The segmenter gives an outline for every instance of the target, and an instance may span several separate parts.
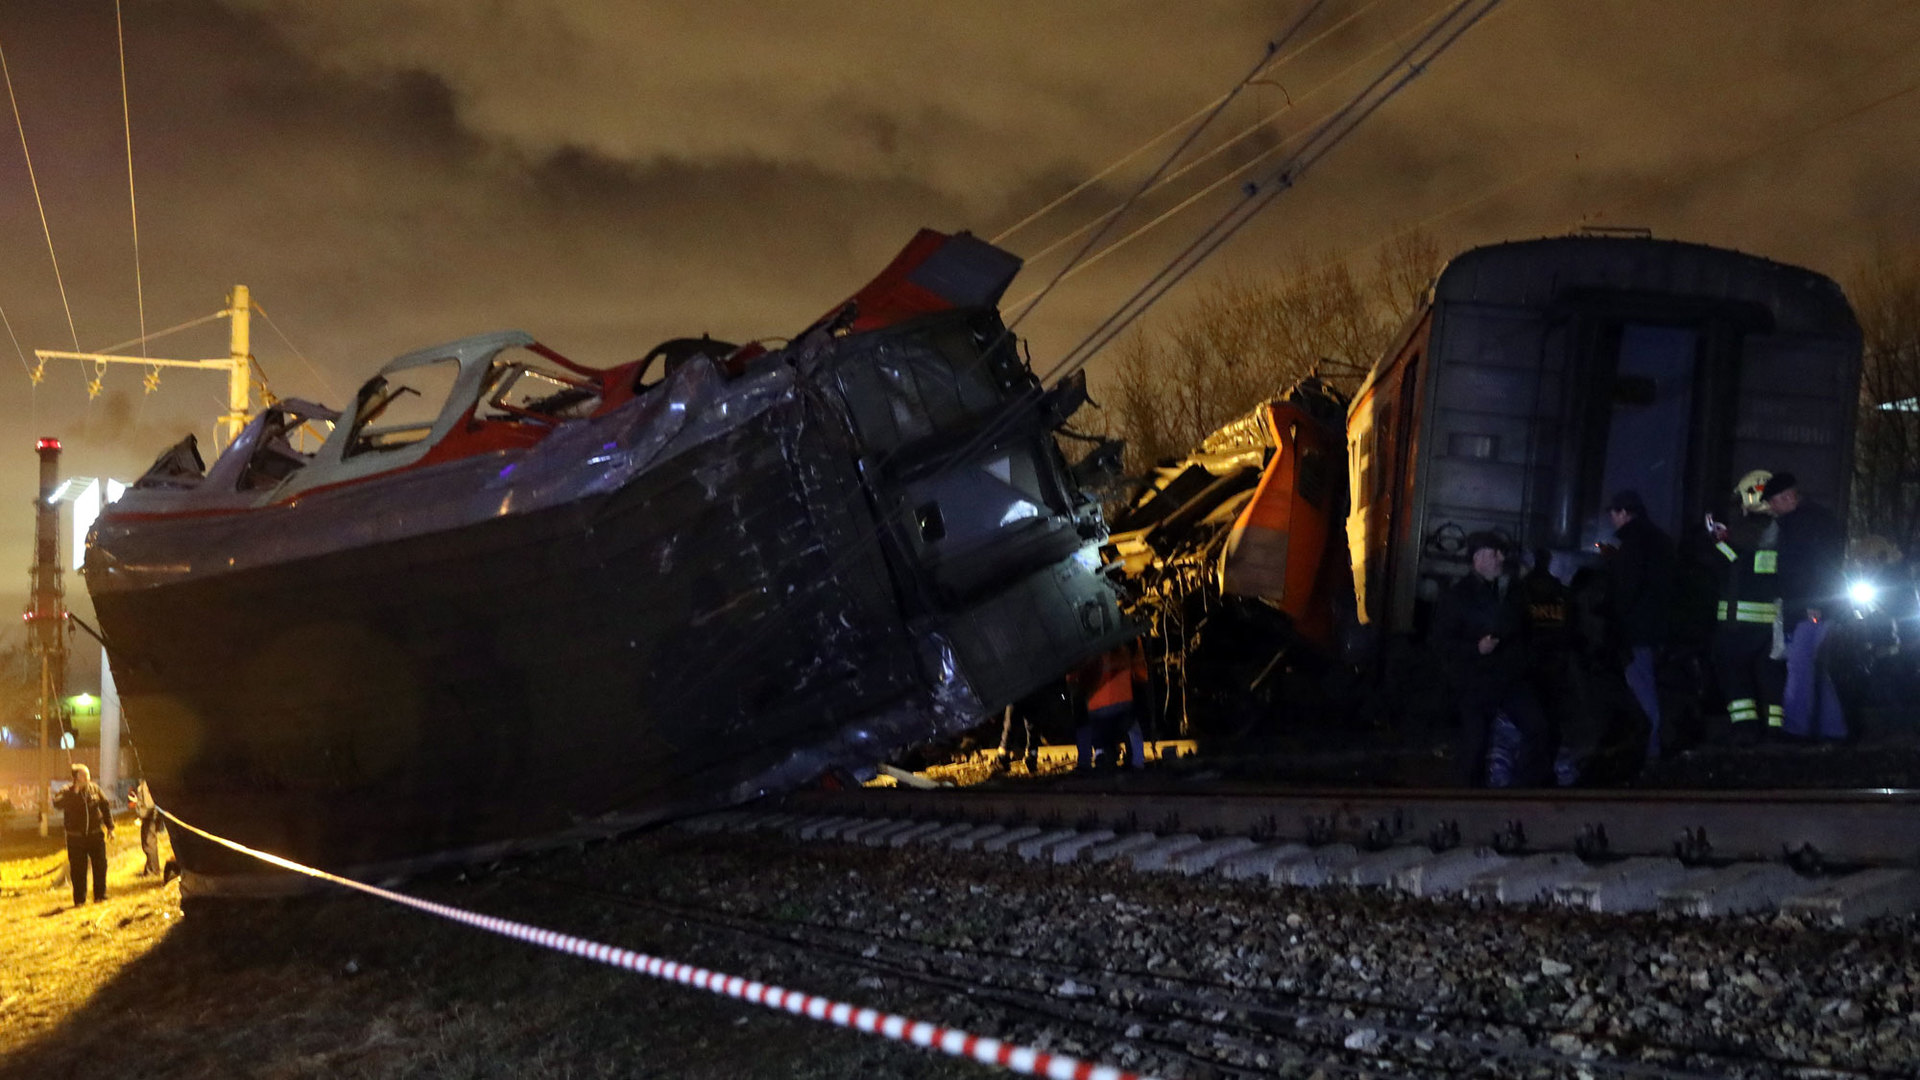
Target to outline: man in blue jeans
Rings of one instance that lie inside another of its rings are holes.
[[[1768,510],[1779,523],[1776,576],[1781,594],[1780,613],[1786,644],[1786,684],[1783,694],[1784,734],[1795,738],[1836,740],[1846,738],[1847,728],[1835,684],[1819,662],[1819,650],[1833,621],[1827,616],[1835,610],[1834,600],[1844,592],[1845,531],[1834,513],[1802,496],[1792,472],[1775,472],[1762,489]]]
[[[1673,591],[1675,552],[1672,540],[1648,519],[1643,499],[1636,491],[1624,490],[1615,494],[1607,506],[1619,545],[1609,567],[1609,609],[1617,642],[1627,653],[1625,681],[1649,722],[1646,758],[1650,764],[1660,759],[1662,719],[1656,676],[1656,653],[1666,640]]]

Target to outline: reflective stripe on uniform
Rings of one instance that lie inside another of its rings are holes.
[[[1718,608],[1717,620],[1745,623],[1772,623],[1777,616],[1779,608],[1777,603],[1769,601],[1736,601],[1730,615],[1728,602],[1720,601]]]
[[[1731,700],[1728,704],[1729,719],[1736,723],[1757,721],[1759,716],[1757,699],[1747,698]]]
[[[1758,574],[1775,574],[1777,570],[1777,551],[1769,549],[1755,551],[1753,570]]]
[[[1729,561],[1737,561],[1738,557],[1737,551],[1729,544],[1723,541],[1715,543],[1716,549]]]
[[[1782,705],[1776,704],[1768,704],[1767,709],[1768,716],[1767,718],[1768,728],[1780,728],[1784,726],[1784,709]]]

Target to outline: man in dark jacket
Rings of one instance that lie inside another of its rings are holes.
[[[1507,544],[1497,533],[1477,532],[1467,538],[1472,570],[1443,593],[1436,613],[1432,636],[1453,688],[1461,721],[1457,763],[1462,783],[1471,787],[1484,786],[1490,729],[1503,711],[1519,732],[1522,741],[1512,774],[1516,786],[1539,786],[1549,779],[1552,748],[1550,729],[1533,689],[1529,649],[1529,621],[1526,592],[1506,571]]]
[[[1637,491],[1618,491],[1608,504],[1609,513],[1619,544],[1609,568],[1609,609],[1616,642],[1627,656],[1624,679],[1648,721],[1647,761],[1656,761],[1660,758],[1662,719],[1656,681],[1656,651],[1665,644],[1672,601],[1675,557],[1673,541],[1648,519],[1645,504]]]
[[[72,784],[54,797],[53,803],[63,814],[74,903],[76,907],[85,903],[87,871],[91,864],[93,901],[97,903],[105,900],[107,859],[105,843],[114,831],[111,806],[101,789],[91,781],[89,768],[76,763],[72,768]]]
[[[1819,663],[1819,649],[1833,620],[1825,616],[1836,612],[1835,600],[1844,593],[1845,530],[1830,510],[1802,497],[1792,472],[1775,472],[1763,489],[1768,510],[1778,522],[1777,579],[1781,597],[1780,612],[1786,647],[1786,682],[1782,697],[1785,734],[1795,738],[1844,739],[1847,730],[1838,695],[1831,678]]]

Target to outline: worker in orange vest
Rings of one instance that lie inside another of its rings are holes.
[[[1087,715],[1076,731],[1077,769],[1086,770],[1096,767],[1099,753],[1105,752],[1110,763],[1117,753],[1122,731],[1127,742],[1130,767],[1137,769],[1144,767],[1142,729],[1134,706],[1137,682],[1144,688],[1148,675],[1143,651],[1137,639],[1110,650],[1084,667],[1076,678],[1086,695]]]

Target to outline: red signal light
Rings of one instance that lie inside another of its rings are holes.
[[[53,450],[57,451],[61,449],[60,441],[56,438],[52,437],[42,437],[37,440],[36,447],[37,451]]]

